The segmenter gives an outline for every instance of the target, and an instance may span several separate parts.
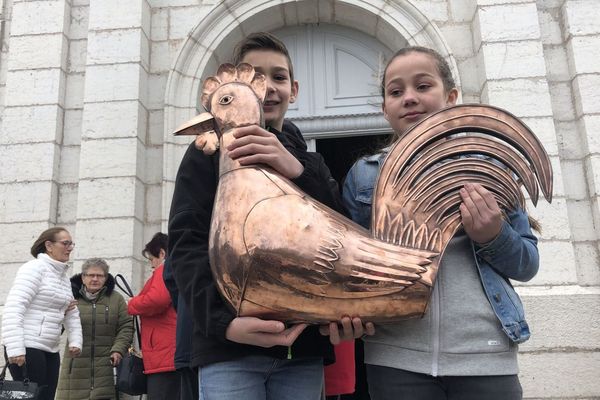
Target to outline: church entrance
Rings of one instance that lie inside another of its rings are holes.
[[[346,173],[358,158],[375,153],[380,149],[386,146],[390,139],[390,135],[371,135],[369,136],[356,136],[316,139],[316,151],[322,155],[333,176],[340,186],[341,190]]]

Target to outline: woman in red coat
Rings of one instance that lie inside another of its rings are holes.
[[[167,236],[159,231],[146,246],[142,253],[145,257],[149,259],[154,273],[148,280],[139,294],[131,299],[128,304],[128,312],[133,316],[139,315],[141,319],[141,332],[142,340],[141,347],[144,365],[144,372],[147,376],[148,400],[179,399],[180,381],[174,365],[174,357],[176,341],[176,312],[171,301],[171,298],[163,280],[163,265],[167,250]]]

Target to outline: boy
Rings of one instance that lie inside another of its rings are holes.
[[[280,321],[269,321],[251,317],[236,317],[220,296],[212,276],[208,255],[208,240],[212,210],[217,184],[217,155],[206,156],[191,144],[182,161],[177,176],[169,223],[169,246],[175,278],[194,319],[193,350],[191,364],[198,368],[200,399],[320,399],[323,381],[323,362],[330,363],[334,360],[332,347],[327,337],[321,336],[316,326],[307,327],[303,324],[287,327]],[[234,63],[247,62],[267,78],[267,90],[263,109],[267,130],[254,126],[238,128],[234,135],[236,139],[229,147],[231,157],[244,165],[261,163],[269,166],[291,180],[311,196],[337,210],[342,210],[337,187],[321,157],[315,153],[308,153],[300,132],[294,125],[284,120],[288,105],[296,100],[299,85],[294,79],[290,57],[283,43],[268,33],[256,33],[243,40],[237,47]]]

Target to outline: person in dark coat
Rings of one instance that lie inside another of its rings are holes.
[[[133,333],[133,322],[127,311],[127,306],[123,297],[115,291],[115,280],[109,272],[109,266],[103,259],[93,258],[83,262],[82,273],[70,277],[73,295],[77,302],[83,331],[83,347],[81,355],[75,358],[70,356],[66,350],[62,362],[56,398],[58,400],[111,400],[116,398],[113,371],[113,367],[119,364],[131,345]]]
[[[175,279],[194,320],[193,346],[191,364],[199,369],[200,398],[229,399],[240,396],[246,399],[319,399],[322,393],[323,365],[334,362],[334,352],[328,338],[320,335],[318,327],[299,325],[287,327],[282,322],[250,317],[238,317],[221,296],[212,274],[208,254],[209,230],[215,195],[217,191],[218,156],[208,156],[191,144],[183,157],[177,174],[169,221],[169,248]],[[243,165],[257,163],[268,165],[313,197],[327,205],[341,204],[338,191],[331,189],[336,185],[321,156],[307,151],[298,128],[284,118],[288,105],[295,101],[298,90],[288,52],[283,43],[267,32],[251,34],[239,46],[234,65],[244,61],[266,76],[267,94],[263,108],[266,129],[253,125],[239,128],[231,145],[239,146],[228,154]]]
[[[174,359],[175,367],[179,373],[181,387],[179,400],[197,400],[199,397],[199,391],[197,374],[191,366],[192,341],[193,331],[193,319],[177,287],[173,274],[170,260],[167,256],[164,263],[163,278],[177,313],[176,342],[176,347]]]

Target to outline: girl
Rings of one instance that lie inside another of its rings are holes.
[[[508,213],[508,220],[503,220],[501,210],[491,193],[478,184],[466,184],[460,193],[462,200],[460,210],[464,229],[455,235],[446,249],[428,308],[423,318],[378,327],[374,335],[365,337],[365,360],[370,393],[373,399],[522,399],[522,391],[517,374],[517,344],[529,338],[529,329],[523,317],[522,303],[507,279],[527,281],[538,272],[537,238],[532,234],[527,215],[522,209]],[[436,51],[420,47],[408,47],[397,52],[386,66],[381,87],[384,116],[393,128],[396,141],[412,125],[439,110],[456,103],[458,93],[448,64]],[[344,200],[353,220],[370,229],[372,192],[382,163],[387,153],[387,148],[378,154],[358,160],[348,173],[344,188]]]

